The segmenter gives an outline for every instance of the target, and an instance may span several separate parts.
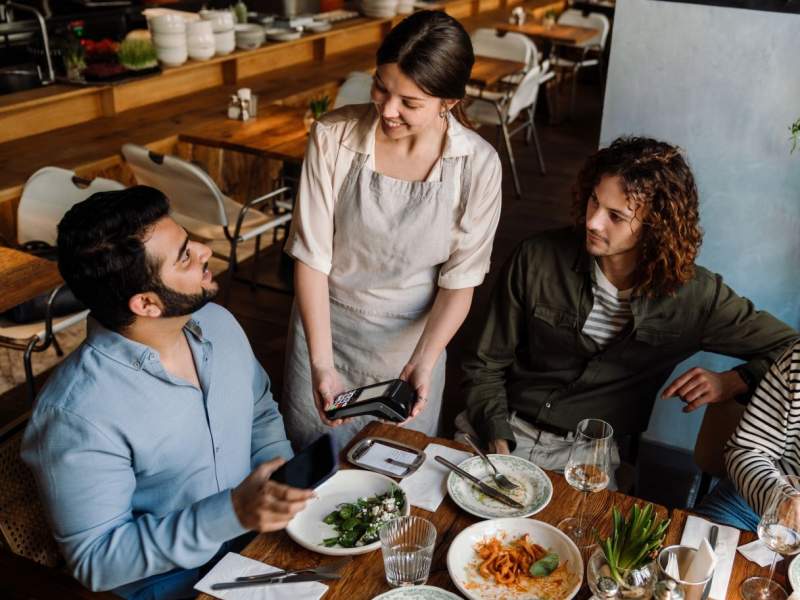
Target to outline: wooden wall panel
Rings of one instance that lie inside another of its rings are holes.
[[[329,56],[362,46],[373,44],[378,45],[383,39],[388,31],[387,27],[391,25],[390,21],[384,22],[377,21],[373,24],[353,30],[344,31],[340,33],[329,35],[326,39],[326,44],[325,53]]]
[[[46,132],[54,129],[82,123],[104,116],[103,105],[98,89],[98,93],[86,95],[68,96],[17,111],[12,110],[0,112],[0,143],[14,140],[19,138]]]
[[[491,10],[495,10],[501,8],[502,4],[501,0],[479,0],[478,5],[478,11],[479,13]]]
[[[279,48],[272,52],[264,52],[245,55],[238,59],[237,77],[241,79],[301,63],[312,62],[314,58],[314,41],[308,41]]]
[[[173,70],[166,70],[159,78],[146,78],[114,87],[114,105],[118,113],[135,108],[186,95],[193,92],[223,85],[224,81],[223,66],[221,62],[216,61],[190,69],[177,68]]]

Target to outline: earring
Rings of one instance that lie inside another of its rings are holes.
[[[448,111],[447,109],[443,107],[439,114],[440,118],[446,118]]]

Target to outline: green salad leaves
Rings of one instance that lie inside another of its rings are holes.
[[[406,502],[405,495],[401,489],[396,486],[386,493],[365,498],[360,498],[352,503],[345,503],[338,506],[336,510],[327,515],[323,520],[327,524],[333,526],[338,536],[323,539],[323,546],[330,547],[338,545],[347,548],[363,546],[377,541],[379,528],[385,523],[403,514]]]
[[[551,552],[532,564],[531,565],[529,571],[531,576],[536,577],[545,577],[549,575],[558,568],[560,560],[559,556],[556,552]]]

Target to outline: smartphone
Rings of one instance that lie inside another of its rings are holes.
[[[326,433],[300,452],[274,472],[270,479],[296,488],[307,489],[314,489],[334,474],[338,468],[338,462],[331,435]]]

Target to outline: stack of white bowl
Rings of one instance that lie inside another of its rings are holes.
[[[387,18],[395,16],[397,14],[398,4],[398,0],[361,0],[360,5],[360,12],[367,16],[375,18]]]
[[[166,66],[178,66],[186,62],[188,53],[186,31],[187,25],[184,19],[178,15],[167,13],[152,17],[148,22],[154,47],[159,61]]]
[[[230,54],[236,48],[236,40],[234,26],[235,25],[233,12],[224,10],[218,11],[204,11],[200,13],[202,18],[211,23],[212,28],[215,41],[215,51],[218,56]]]
[[[415,0],[398,0],[397,9],[397,14],[403,14],[401,15],[411,14],[414,10],[414,4]]]
[[[215,39],[211,21],[196,21],[188,24],[187,33],[188,55],[194,60],[207,60],[213,57],[215,53]]]

